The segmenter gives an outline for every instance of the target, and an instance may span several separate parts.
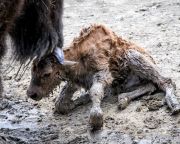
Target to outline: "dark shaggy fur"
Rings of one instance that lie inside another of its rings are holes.
[[[18,57],[17,59],[22,61],[26,60],[31,57],[34,57],[36,54],[40,57],[44,56],[46,53],[50,53],[56,46],[62,47],[63,42],[62,29],[62,0],[38,0],[34,1],[30,0],[26,0],[20,16],[15,20],[15,24],[10,33],[13,39],[15,46],[15,53]]]
[[[62,23],[63,4],[63,0],[6,0],[1,0],[0,3],[0,59],[4,55],[6,47],[5,43],[6,35],[9,33],[12,39],[14,45],[13,50],[13,54],[14,58],[24,64],[28,59],[31,59],[36,56],[40,59],[47,54],[51,53],[56,46],[62,48],[63,44]]]

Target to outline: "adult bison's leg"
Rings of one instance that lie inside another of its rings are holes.
[[[6,42],[5,44],[6,35],[9,30],[13,24],[13,23],[15,19],[19,14],[19,13],[21,10],[23,6],[24,2],[24,0],[13,0],[9,1],[5,0],[1,0],[0,3],[0,62],[5,53],[6,49]],[[0,98],[2,95],[3,87],[1,79],[1,76],[0,78]]]
[[[165,98],[168,105],[172,111],[173,114],[180,112],[180,104],[177,99],[177,98],[174,93],[175,93],[174,88],[174,86],[171,80],[171,79],[163,77],[157,70],[154,64],[150,61],[142,54],[141,53],[134,50],[129,50],[127,54],[127,56],[128,64],[132,71],[133,71],[142,78],[150,80],[154,83],[158,85],[159,88],[165,92]]]
[[[63,24],[62,20],[63,10],[63,1],[65,0],[54,0],[53,2],[52,0],[51,13],[52,25],[54,29],[57,34],[58,38],[58,41],[57,46],[60,48],[64,47],[63,46]]]
[[[104,97],[104,89],[108,83],[110,83],[112,80],[111,75],[108,70],[107,71],[103,71],[99,72],[94,75],[93,83],[91,87],[89,92],[90,96],[90,98],[92,101],[92,107],[90,113],[89,123],[92,129],[95,130],[101,129],[101,128],[103,125],[103,112],[100,106],[101,104],[101,102]]]
[[[135,99],[140,97],[145,94],[154,92],[156,89],[156,87],[151,83],[150,83],[137,87],[137,89],[131,92],[123,93],[118,95],[118,108],[122,110],[126,108],[131,101]]]

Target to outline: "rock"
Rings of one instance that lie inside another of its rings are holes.
[[[0,110],[3,110],[9,106],[9,102],[6,100],[0,99]]]

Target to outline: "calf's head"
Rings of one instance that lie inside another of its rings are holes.
[[[43,59],[38,62],[38,61],[36,58],[33,62],[33,63],[31,71],[31,80],[30,85],[27,91],[27,95],[34,100],[40,100],[44,97],[47,97],[53,90],[61,81],[59,72],[60,68],[60,64],[56,61],[54,56],[50,55],[52,56],[47,56],[47,57]]]
[[[71,66],[76,64],[76,62],[75,62],[64,60],[63,64],[60,64],[58,57],[52,54],[39,61],[36,58],[33,62],[32,68],[31,71],[31,81],[29,87],[27,91],[27,96],[37,101],[42,99],[44,97],[48,97],[51,92],[59,85],[60,85],[61,81],[63,81],[67,79],[67,72],[68,70]]]

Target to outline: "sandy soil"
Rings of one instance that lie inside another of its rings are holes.
[[[167,106],[163,104],[164,99],[164,95],[160,93],[144,97],[131,103],[125,110],[121,111],[117,110],[117,97],[107,97],[102,104],[102,108],[104,112],[104,125],[103,130],[93,133],[88,130],[88,117],[91,106],[91,103],[79,107],[67,115],[58,115],[53,113],[54,103],[54,98],[59,94],[59,88],[55,91],[54,95],[39,102],[32,101],[26,97],[26,90],[30,80],[30,70],[27,70],[21,80],[15,77],[19,66],[18,63],[13,63],[9,69],[14,68],[12,71],[5,71],[11,63],[11,57],[9,52],[4,59],[2,73],[3,71],[4,89],[4,98],[0,100],[0,144],[30,143],[35,144],[45,143],[50,144],[77,144],[81,143],[86,144],[92,143],[103,144],[115,144],[119,143],[130,144],[180,144],[180,115],[172,116]],[[180,0],[102,0],[65,0],[64,23],[64,27],[65,45],[67,45],[72,41],[73,37],[77,36],[82,27],[87,26],[91,23],[103,23],[112,28],[118,34],[137,43],[143,47],[147,48],[156,60],[161,72],[166,76],[171,77],[177,85],[177,95],[180,101],[180,40]]]

